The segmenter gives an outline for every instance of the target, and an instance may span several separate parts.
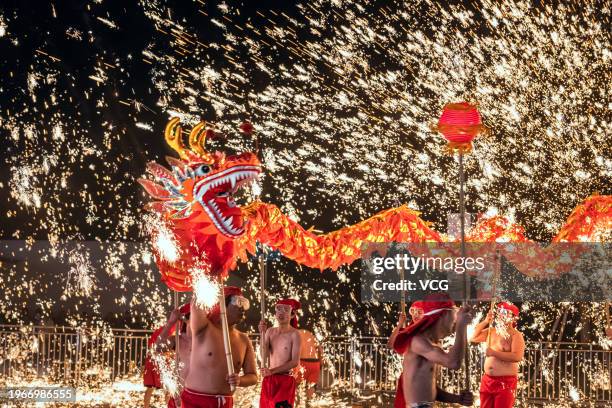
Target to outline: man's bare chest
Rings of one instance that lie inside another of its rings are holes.
[[[292,338],[290,334],[286,333],[273,333],[270,337],[270,347],[273,351],[286,352],[291,352],[292,348]]]
[[[507,352],[511,351],[512,339],[510,335],[506,338],[498,334],[494,334],[491,339],[491,348],[494,350],[498,351]]]

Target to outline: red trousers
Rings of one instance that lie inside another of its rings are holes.
[[[517,384],[517,376],[490,376],[484,373],[481,380],[480,393],[480,408],[512,408],[515,400]]]
[[[151,361],[149,357],[145,357],[145,362],[143,374],[143,383],[145,387],[153,387],[158,389],[162,388],[158,371],[157,366]]]
[[[211,395],[190,390],[186,388],[181,392],[181,408],[233,408],[233,397],[224,395]]]
[[[305,380],[309,384],[315,384],[318,382],[321,368],[321,364],[320,361],[300,360],[300,366],[297,372],[297,380],[296,380],[298,384]]]
[[[275,374],[264,378],[262,385],[259,408],[293,408],[295,399],[296,387],[296,381],[294,377],[288,374]]]
[[[403,373],[402,373],[399,378],[397,383],[396,392],[394,403],[394,408],[404,408],[406,407],[406,403],[403,390]]]

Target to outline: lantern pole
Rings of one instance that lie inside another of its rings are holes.
[[[465,257],[466,253],[465,240],[465,202],[464,187],[465,181],[463,157],[463,153],[461,150],[459,153],[459,167],[460,189],[460,194],[459,198],[460,202],[460,238],[461,246],[460,248],[462,257]],[[464,299],[463,304],[466,305],[468,304],[468,300],[470,296],[470,278],[468,273],[464,273]]]
[[[465,179],[463,157],[463,151],[459,150],[459,168],[460,190],[460,194],[459,198],[460,204],[460,221],[461,257],[465,258],[466,253],[465,242],[465,204],[464,187]],[[464,357],[465,371],[464,386],[466,390],[469,390],[471,385],[470,382],[470,366],[469,343],[466,338],[464,349]],[[464,289],[463,293],[464,297],[463,304],[464,306],[468,305],[468,300],[470,296],[470,277],[466,270],[464,273]]]
[[[480,116],[476,106],[467,102],[462,102],[458,103],[450,103],[446,104],[441,115],[437,126],[432,128],[441,133],[449,143],[446,149],[452,154],[457,150],[459,154],[459,182],[460,186],[459,199],[460,231],[461,257],[465,258],[466,253],[465,236],[465,185],[464,154],[470,152],[471,148],[471,142],[483,128]],[[470,365],[469,344],[466,338],[464,349],[465,377],[465,389],[470,390]],[[470,276],[465,270],[463,280],[463,299],[462,303],[464,307],[469,305],[471,296],[471,287]]]

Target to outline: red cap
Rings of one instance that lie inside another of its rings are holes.
[[[515,317],[518,317],[519,313],[519,311],[518,307],[508,302],[503,302],[498,305],[499,310],[500,309],[503,309],[508,311],[512,313]]]
[[[239,296],[243,296],[241,289],[239,287],[231,286],[224,286],[224,297],[237,295]]]
[[[444,311],[453,309],[455,305],[449,296],[445,293],[435,293],[427,296],[420,304],[423,312],[422,316],[419,320],[415,320],[409,325],[398,333],[393,345],[395,351],[402,354],[408,350],[414,336],[433,326],[439,319],[442,315]]]
[[[275,305],[287,305],[291,306],[293,312],[294,312],[302,307],[301,306],[300,302],[294,299],[286,298],[288,299],[283,299],[278,301]],[[297,317],[294,316],[291,320],[290,323],[292,327],[297,328],[298,326],[297,321]]]
[[[498,310],[502,309],[511,313],[512,313],[515,318],[511,323],[512,327],[516,327],[517,325],[516,318],[518,318],[519,312],[519,311],[518,307],[508,302],[503,302],[498,305]]]
[[[278,300],[277,305],[289,305],[291,306],[293,310],[297,310],[301,308],[301,306],[300,302],[294,299],[287,298],[287,299]]]

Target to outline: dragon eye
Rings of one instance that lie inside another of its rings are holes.
[[[210,167],[206,165],[199,165],[195,170],[195,176],[203,176],[209,173],[210,171]]]

